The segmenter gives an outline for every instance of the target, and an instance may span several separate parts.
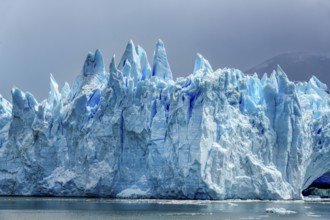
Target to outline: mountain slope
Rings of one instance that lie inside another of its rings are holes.
[[[287,53],[278,55],[244,71],[246,73],[258,73],[259,76],[265,73],[271,73],[275,69],[278,64],[287,72],[290,79],[296,81],[308,81],[311,75],[317,76],[320,80],[330,86],[330,58],[325,56],[308,54],[300,52],[294,53]]]

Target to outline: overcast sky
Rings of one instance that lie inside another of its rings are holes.
[[[79,74],[88,51],[102,50],[107,66],[115,53],[118,62],[127,44],[130,39],[145,48],[151,61],[155,43],[159,37],[164,41],[168,55],[170,64],[175,77],[188,75],[192,72],[195,56],[197,51],[209,60],[214,69],[225,67],[234,67],[242,69],[246,69],[280,53],[300,51],[330,56],[330,0],[169,0],[165,1],[147,0],[115,0],[0,0],[0,93],[11,101],[10,91],[13,86],[17,86],[23,90],[32,92],[39,101],[47,97],[49,88],[49,74],[52,73],[60,85],[67,81],[71,84],[75,77]]]

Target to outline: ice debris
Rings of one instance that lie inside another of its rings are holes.
[[[288,210],[284,208],[267,208],[266,211],[267,213],[271,213],[275,214],[284,215],[296,214],[296,212],[294,211]]]

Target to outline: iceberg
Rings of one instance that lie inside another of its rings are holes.
[[[291,82],[279,66],[270,75],[264,74],[260,79],[257,74],[248,75],[236,69],[225,68],[214,71],[209,62],[201,55],[197,54],[192,75],[174,80],[163,42],[159,39],[150,66],[145,50],[130,41],[118,65],[113,57],[108,70],[105,66],[103,56],[99,50],[88,54],[81,72],[71,86],[67,82],[61,89],[54,77],[50,75],[50,91],[47,99],[39,103],[32,94],[16,88],[12,89],[12,104],[0,96],[0,195],[77,196],[88,196],[122,198],[224,199],[302,199],[302,191],[308,188],[317,179],[330,171],[330,98],[328,88],[314,76],[307,82]]]

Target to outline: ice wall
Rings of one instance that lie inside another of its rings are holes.
[[[0,195],[9,195],[99,196],[138,198],[236,199],[300,199],[302,190],[306,188],[316,179],[330,170],[330,132],[329,95],[327,87],[314,76],[307,82],[292,83],[280,67],[270,75],[265,74],[261,79],[256,75],[246,75],[239,70],[225,68],[214,71],[208,61],[198,54],[195,61],[194,72],[186,78],[173,79],[163,42],[158,40],[150,66],[144,49],[130,41],[117,67],[113,58],[107,71],[100,51],[89,53],[82,70],[71,87],[66,83],[61,90],[52,75],[50,79],[50,91],[48,99],[38,103],[32,94],[13,88],[12,93],[12,105],[0,96]]]

